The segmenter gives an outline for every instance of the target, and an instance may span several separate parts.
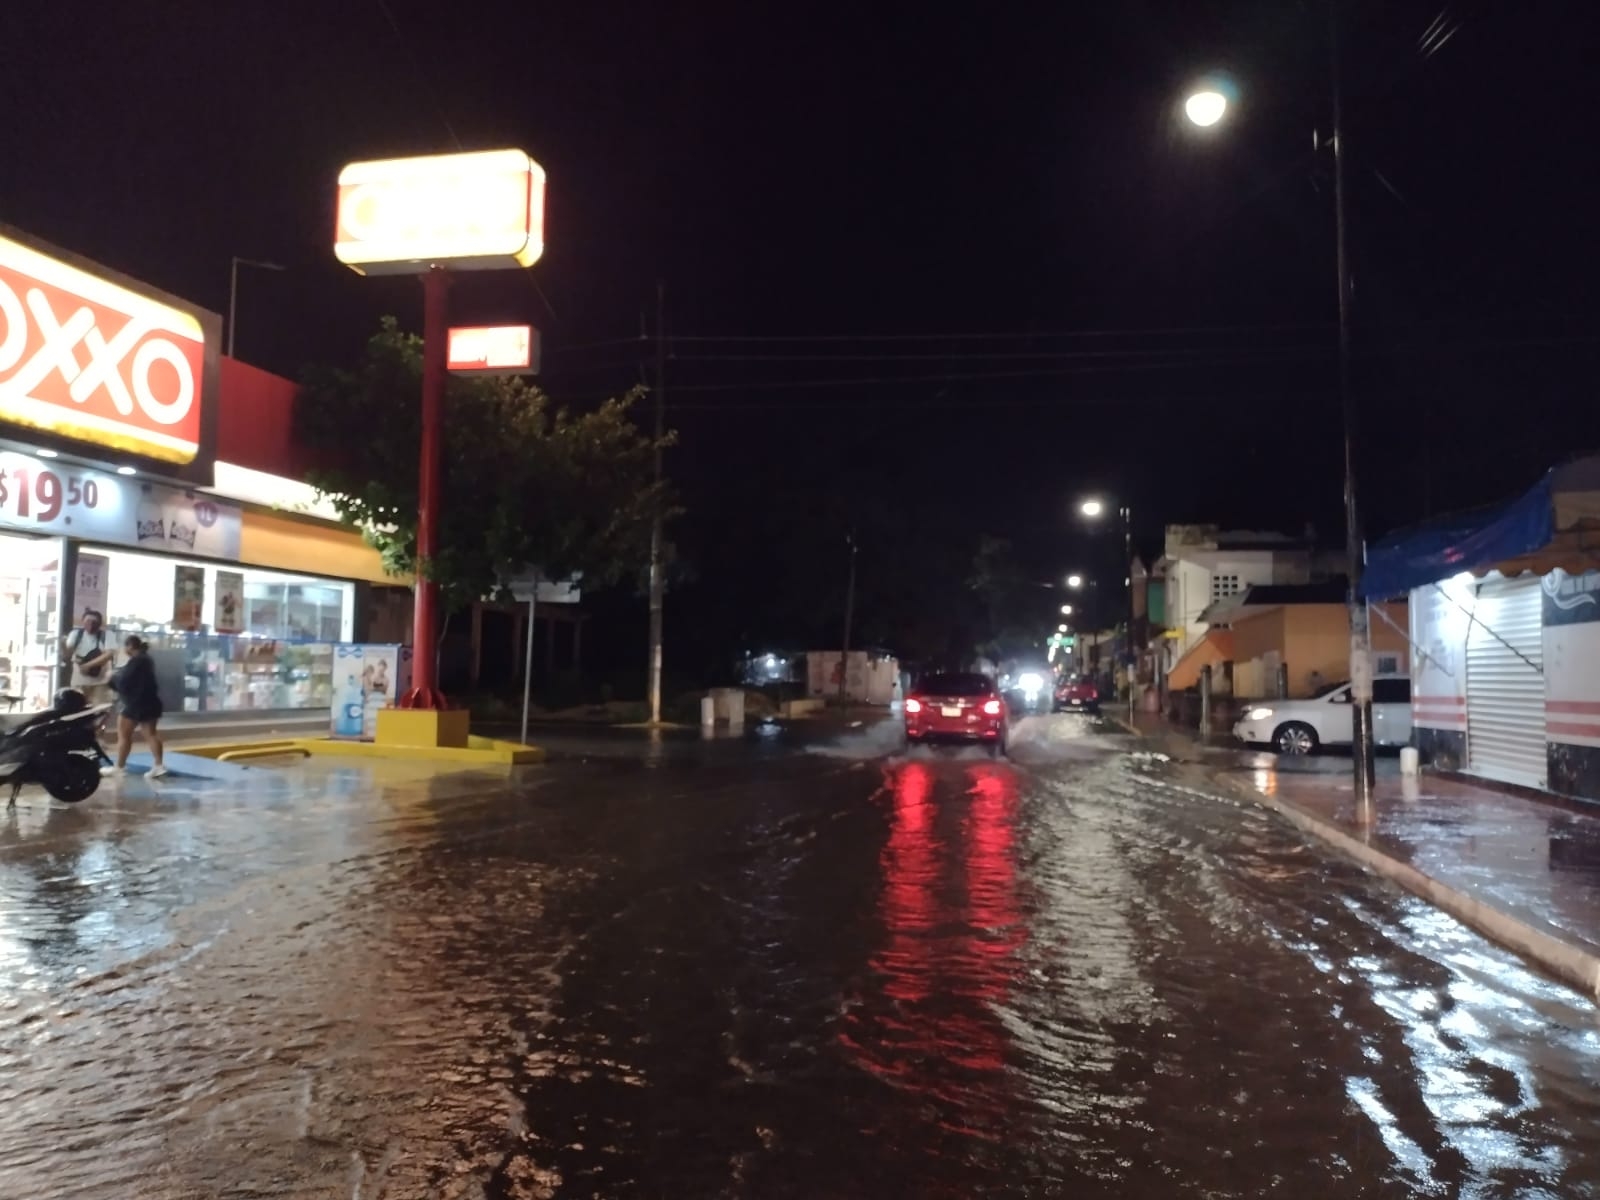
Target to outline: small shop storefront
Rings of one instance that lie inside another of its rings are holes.
[[[223,714],[329,720],[336,659],[364,634],[373,591],[405,585],[385,575],[377,554],[317,505],[290,437],[294,384],[235,363],[229,375],[236,393],[224,404],[220,315],[0,225],[0,709],[43,709],[63,682],[64,639],[90,609],[100,613],[115,643],[135,632],[150,644],[166,709],[177,720]],[[229,468],[219,457],[224,407],[237,417],[229,441],[246,465]]]
[[[0,697],[0,704],[30,711],[45,707],[59,684],[62,640],[90,609],[99,612],[116,642],[135,632],[150,644],[169,712],[268,714],[330,709],[336,648],[358,635],[358,583],[384,578],[376,555],[350,530],[249,509],[212,495],[0,450],[0,479],[11,483],[0,506]],[[27,487],[30,504],[18,508],[16,487]]]
[[[1491,781],[1591,801],[1600,801],[1600,482],[1600,456],[1556,467],[1524,495],[1495,507],[1448,518],[1394,535],[1370,549],[1362,587],[1369,599],[1409,594],[1413,741],[1427,761]]]

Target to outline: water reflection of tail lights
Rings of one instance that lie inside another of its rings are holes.
[[[1017,800],[1016,776],[1009,770],[988,764],[974,769],[971,807],[967,832],[967,870],[968,924],[979,933],[973,948],[1001,968],[989,975],[985,982],[998,985],[998,990],[985,998],[999,999],[1010,980],[1009,963],[1025,937],[1016,904],[1015,835]]]
[[[889,833],[880,860],[882,883],[878,912],[882,942],[870,965],[882,984],[878,993],[863,995],[846,1016],[840,1039],[861,1066],[897,1086],[946,1100],[955,1110],[945,1115],[946,1125],[990,1139],[1002,1139],[1008,1103],[1001,1093],[1009,1035],[992,1007],[1005,1001],[1010,991],[1016,953],[1025,936],[1016,898],[1016,775],[1006,766],[983,764],[968,771],[966,796],[935,796],[935,773],[923,763],[907,763],[892,779]]]

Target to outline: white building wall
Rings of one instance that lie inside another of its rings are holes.
[[[1199,620],[1200,616],[1218,597],[1213,588],[1214,580],[1219,577],[1229,579],[1230,595],[1254,585],[1304,583],[1309,581],[1309,561],[1302,552],[1284,553],[1272,551],[1195,551],[1170,565],[1168,571],[1169,627],[1179,631],[1180,636],[1172,639],[1170,663],[1176,662],[1204,635],[1208,627]]]

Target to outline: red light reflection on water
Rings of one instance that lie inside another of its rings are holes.
[[[992,1138],[1001,1136],[1007,1104],[1001,1090],[1009,1035],[993,1009],[1010,996],[1017,952],[1026,936],[1017,902],[1016,856],[1017,780],[1009,766],[977,764],[966,772],[966,794],[936,787],[950,776],[918,762],[904,764],[890,780],[889,832],[880,858],[882,881],[878,907],[882,944],[869,963],[880,983],[878,993],[862,995],[846,1016],[840,1038],[861,1066],[898,1086],[937,1097],[964,1110],[965,1116],[946,1125]]]

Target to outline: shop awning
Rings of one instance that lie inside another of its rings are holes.
[[[1384,599],[1404,596],[1414,589],[1467,573],[1480,576],[1496,570],[1510,577],[1530,571],[1541,574],[1559,568],[1577,575],[1600,566],[1600,456],[1590,456],[1553,469],[1523,495],[1499,505],[1449,516],[1399,532],[1370,547],[1359,590],[1366,599]]]
[[[1203,668],[1209,665],[1214,667],[1233,660],[1234,650],[1232,631],[1224,629],[1211,629],[1184,655],[1168,674],[1167,681],[1169,688],[1174,691],[1181,691],[1198,685]]]

